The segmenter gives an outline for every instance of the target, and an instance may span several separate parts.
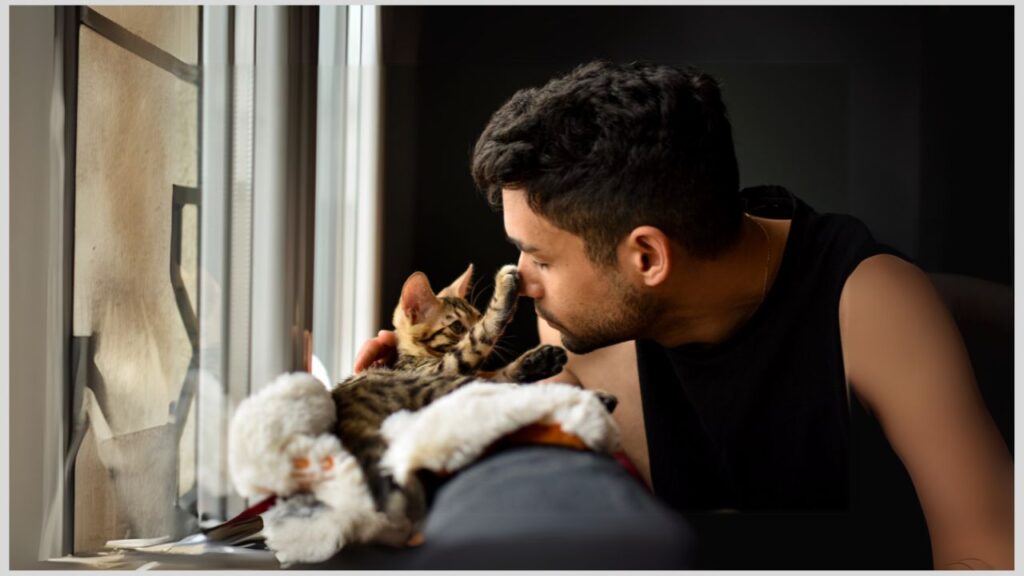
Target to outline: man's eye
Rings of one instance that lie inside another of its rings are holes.
[[[459,322],[455,322],[448,327],[453,333],[457,334],[461,334],[465,332],[465,326]]]
[[[534,265],[539,269],[543,270],[547,269],[549,265],[547,263],[543,263],[536,260],[533,260]]]

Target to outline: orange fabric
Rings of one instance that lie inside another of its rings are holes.
[[[588,449],[584,442],[574,435],[567,433],[557,424],[532,424],[505,436],[501,441],[510,444],[534,444],[557,445],[583,450]]]
[[[574,435],[563,431],[559,424],[531,424],[508,434],[498,440],[488,447],[483,453],[487,454],[508,446],[533,444],[562,446],[580,450],[590,450],[583,441]],[[445,477],[451,475],[451,470],[440,470],[435,472],[436,476]]]

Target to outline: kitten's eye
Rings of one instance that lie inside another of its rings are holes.
[[[465,326],[459,322],[455,322],[448,327],[455,334],[461,334],[465,332]]]
[[[298,457],[292,459],[293,468],[298,469],[303,469],[307,468],[310,464],[309,459],[304,457]]]
[[[334,459],[330,456],[325,456],[321,462],[321,466],[322,470],[327,471],[332,469],[334,465]]]

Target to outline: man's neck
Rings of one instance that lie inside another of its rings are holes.
[[[776,249],[767,228],[760,221],[744,216],[740,237],[733,247],[713,260],[704,260],[685,257],[677,261],[670,285],[665,287],[665,312],[658,323],[650,333],[650,337],[664,347],[674,347],[686,344],[717,344],[727,340],[750,319],[762,303],[767,291],[769,278],[777,266],[781,250]]]

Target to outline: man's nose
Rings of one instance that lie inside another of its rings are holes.
[[[521,254],[517,265],[520,276],[520,280],[519,295],[534,299],[539,299],[543,297],[543,290],[541,285],[536,278],[536,274],[528,260],[526,254]]]

